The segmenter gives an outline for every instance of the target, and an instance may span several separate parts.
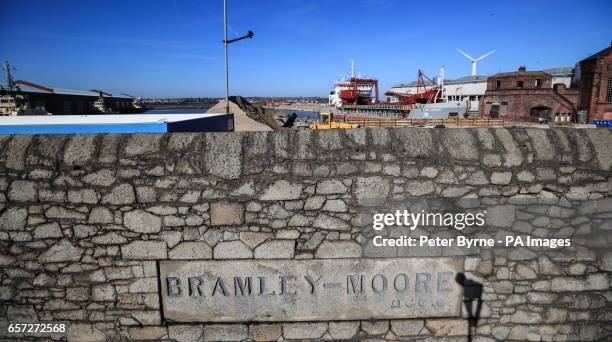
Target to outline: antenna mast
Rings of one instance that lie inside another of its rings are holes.
[[[228,27],[227,4],[227,0],[224,0],[224,37],[223,44],[224,42],[225,64],[225,89],[226,113],[229,113],[229,86],[228,73],[229,75],[228,68],[228,44],[242,40],[247,38],[251,39],[255,34],[249,30],[247,34],[243,36],[228,40]]]

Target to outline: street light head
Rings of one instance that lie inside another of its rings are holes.
[[[228,43],[226,44],[233,43],[247,38],[251,38],[255,35],[254,34],[253,32],[249,30],[247,34],[243,36],[228,40],[224,40],[224,43]]]

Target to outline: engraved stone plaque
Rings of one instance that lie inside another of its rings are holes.
[[[462,271],[463,262],[461,258],[391,258],[387,259],[341,259],[285,260],[195,261],[159,261],[163,316],[166,320],[180,322],[317,321],[459,316],[462,290],[455,280],[456,274]]]

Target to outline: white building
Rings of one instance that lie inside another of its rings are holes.
[[[448,101],[470,101],[469,111],[473,112],[478,111],[478,104],[481,97],[484,96],[487,86],[487,80],[488,76],[484,75],[470,76],[472,75],[450,80],[444,80],[444,90],[443,94]],[[571,86],[574,75],[574,67],[560,67],[541,70],[553,75],[553,85],[557,83],[564,83],[568,88]],[[412,94],[417,94],[417,81],[406,84],[400,84],[392,87],[390,91],[399,93]],[[426,86],[430,88],[433,84],[425,79]],[[399,100],[395,97],[391,97],[390,101],[395,103]],[[439,78],[434,78],[434,82],[437,84]]]
[[[558,67],[556,68],[552,68],[541,70],[542,71],[552,75],[553,76],[552,81],[552,85],[560,83],[563,84],[568,88],[572,87],[572,83],[577,85],[575,78],[580,76],[574,73],[575,68],[571,67]]]

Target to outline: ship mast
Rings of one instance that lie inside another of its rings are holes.
[[[225,88],[226,114],[229,113],[229,91],[228,68],[228,41],[227,37],[228,33],[227,16],[227,0],[224,0],[224,42],[223,40],[224,46],[225,68]]]
[[[7,80],[8,90],[9,92],[13,92],[19,89],[18,88],[17,86],[16,86],[11,73],[11,69],[16,70],[15,68],[11,68],[10,64],[9,63],[6,59],[3,65],[3,69],[5,72]]]

